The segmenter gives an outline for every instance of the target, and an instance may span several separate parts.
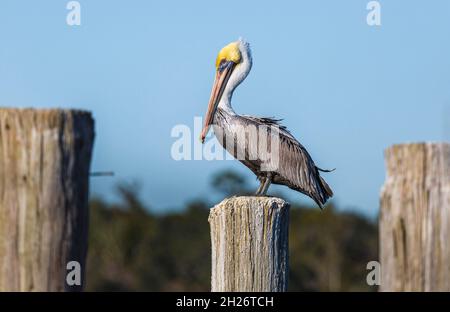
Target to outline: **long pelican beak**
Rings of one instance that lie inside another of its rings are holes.
[[[200,138],[201,142],[204,143],[205,138],[208,132],[210,125],[213,123],[218,104],[221,98],[228,81],[232,72],[234,68],[235,62],[229,61],[222,64],[217,71],[216,75],[212,89],[207,111],[205,117],[204,127],[203,127]]]

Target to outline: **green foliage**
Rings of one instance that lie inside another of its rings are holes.
[[[290,247],[290,277],[289,290],[325,291],[372,291],[377,290],[366,285],[366,264],[370,261],[378,259],[378,234],[376,226],[363,217],[355,214],[339,212],[330,204],[323,210],[293,206],[291,211],[289,241]]]
[[[233,171],[223,171],[214,175],[212,181],[212,187],[227,197],[231,196],[246,195],[252,194],[248,187],[248,186],[244,177]]]
[[[207,220],[209,211],[206,202],[195,202],[187,204],[182,213],[174,213],[166,215],[154,215],[139,199],[136,186],[121,186],[117,189],[124,202],[120,205],[110,205],[99,199],[92,200],[90,204],[91,215],[87,275],[87,291],[121,291],[210,291],[210,269],[211,261],[209,227]],[[376,225],[359,215],[339,212],[330,204],[322,211],[316,208],[309,208],[293,205],[291,210],[289,243],[290,247],[290,291],[370,291],[377,290],[366,285],[366,262],[378,259]],[[214,176],[213,187],[227,195],[238,193],[249,193],[244,179],[237,174],[229,173]]]

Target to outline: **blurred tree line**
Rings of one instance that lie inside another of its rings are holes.
[[[153,215],[138,198],[138,188],[134,186],[119,186],[118,191],[123,200],[123,205],[110,205],[100,199],[92,199],[90,205],[90,225],[89,248],[87,265],[86,290],[91,291],[210,291],[210,242],[208,218],[209,208],[212,204],[206,201],[190,202],[181,213],[172,213],[165,215]],[[315,207],[305,207],[291,202],[289,243],[290,251],[290,277],[288,289],[292,291],[375,291],[377,288],[366,285],[366,264],[370,261],[378,259],[377,224],[358,214],[337,211],[331,202],[323,211]],[[211,185],[225,196],[251,194],[244,178],[233,172],[227,171],[214,175]]]

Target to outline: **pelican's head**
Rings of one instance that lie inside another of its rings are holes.
[[[200,138],[201,142],[203,143],[210,126],[213,122],[214,116],[225,89],[232,75],[243,61],[244,55],[250,54],[249,48],[248,44],[241,39],[231,43],[222,48],[217,56],[215,65],[216,69],[216,73],[214,83],[212,89],[207,111],[206,113],[204,126]],[[234,77],[239,79],[232,80],[235,82],[233,89],[244,79],[248,71],[242,74],[241,77]]]

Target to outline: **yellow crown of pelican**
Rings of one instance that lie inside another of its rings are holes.
[[[239,42],[233,42],[222,48],[217,57],[216,62],[216,70],[219,66],[222,60],[231,61],[237,64],[241,61],[241,54],[239,48]]]

